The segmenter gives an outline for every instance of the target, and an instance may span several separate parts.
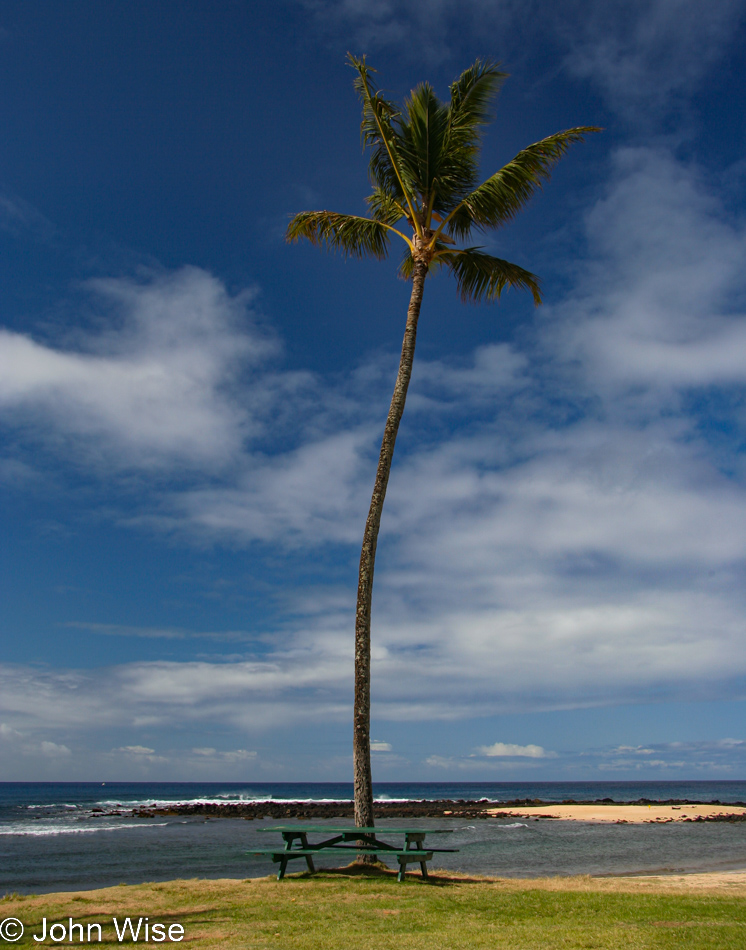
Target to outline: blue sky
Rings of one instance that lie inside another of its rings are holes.
[[[746,778],[746,588],[744,100],[744,2],[664,0],[563,2],[292,0],[281,2],[6,2],[0,12],[0,474],[3,524],[0,758],[3,779],[348,780],[351,776],[352,631],[359,545],[404,324],[409,288],[396,277],[398,252],[386,263],[348,261],[282,240],[289,214],[319,208],[361,213],[368,184],[347,50],[367,55],[392,99],[427,79],[444,98],[450,82],[478,56],[498,58],[509,73],[482,151],[485,177],[534,140],[571,126],[598,124],[606,131],[574,147],[524,214],[485,246],[543,277],[545,305],[509,292],[498,306],[464,306],[444,275],[427,281],[410,396],[398,443],[379,547],[373,617],[374,780],[470,780]]]

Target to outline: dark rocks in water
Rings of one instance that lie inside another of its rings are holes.
[[[281,802],[264,801],[260,802],[225,803],[205,802],[177,804],[152,808],[139,808],[133,811],[133,817],[150,818],[160,816],[188,816],[223,817],[249,819],[351,819],[355,816],[353,803],[349,801],[314,803],[304,802]],[[376,803],[375,812],[377,818],[407,818],[444,817],[461,818],[472,818],[489,817],[486,809],[498,807],[496,802],[440,801],[387,802]]]
[[[326,802],[287,802],[261,801],[257,802],[197,802],[136,808],[132,812],[132,817],[149,818],[168,816],[189,816],[239,818],[248,820],[268,818],[273,820],[336,819],[353,820],[354,810],[352,801]],[[557,804],[537,799],[522,799],[507,801],[470,800],[455,800],[376,802],[375,813],[377,819],[460,818],[513,818],[502,809]],[[684,805],[701,803],[675,799],[664,802],[641,799],[635,802],[617,802],[607,798],[602,800],[566,802],[562,804],[605,805],[638,804],[664,804]],[[687,819],[691,821],[746,821],[746,815],[726,815]],[[121,808],[106,813],[106,815],[123,815]]]

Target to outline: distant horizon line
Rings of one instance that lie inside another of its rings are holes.
[[[374,786],[409,786],[413,785],[430,786],[455,785],[462,786],[507,785],[644,785],[664,785],[687,784],[693,785],[734,784],[746,784],[746,777],[739,779],[614,779],[513,780],[442,780],[374,781]],[[147,780],[111,779],[106,781],[94,780],[0,780],[0,787],[11,785],[90,785],[96,787],[111,785],[197,785],[201,786],[216,785],[241,785],[264,786],[268,785],[299,786],[317,785],[324,786],[353,785],[352,780],[329,780],[325,781],[311,780],[306,781],[233,779],[219,780],[165,780],[155,779]]]

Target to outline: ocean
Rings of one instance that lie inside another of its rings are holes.
[[[193,802],[304,801],[349,801],[352,797],[352,785],[343,783],[0,783],[0,893],[44,893],[185,878],[247,878],[264,876],[276,869],[267,859],[247,854],[252,848],[272,846],[280,841],[258,829],[281,823],[273,819],[207,818],[200,816],[163,816],[136,819],[126,812],[134,807]],[[437,818],[407,822],[422,828],[450,828],[447,846],[460,849],[457,854],[438,855],[432,866],[485,875],[525,877],[580,874],[663,873],[746,868],[746,822],[620,825],[554,821]],[[746,803],[746,782],[578,782],[572,783],[382,783],[374,786],[377,800],[428,800],[507,801],[518,799],[564,800],[665,801],[670,799],[730,803]],[[402,818],[377,821],[380,828],[402,826]]]

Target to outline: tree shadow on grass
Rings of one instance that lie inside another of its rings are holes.
[[[310,879],[328,875],[337,878],[361,878],[396,879],[398,875],[398,869],[393,869],[380,861],[373,864],[354,861],[345,866],[337,868],[321,868],[314,874],[307,871],[292,875],[297,878]],[[484,883],[485,879],[463,875],[453,875],[443,871],[430,871],[427,878],[423,878],[418,869],[407,872],[405,881],[409,882],[414,881],[427,885],[438,886],[452,886],[457,884]]]

